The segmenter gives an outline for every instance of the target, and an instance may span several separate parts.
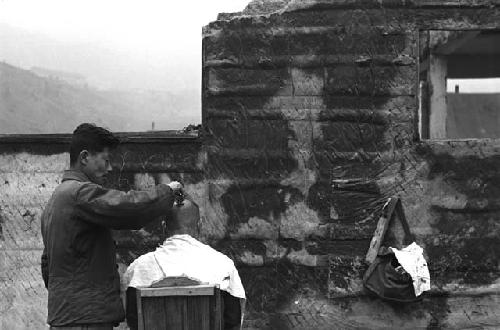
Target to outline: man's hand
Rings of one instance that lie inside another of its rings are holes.
[[[174,193],[176,193],[180,191],[182,192],[183,187],[181,183],[177,181],[173,181],[168,184],[167,185],[171,188]]]
[[[175,196],[176,195],[182,195],[182,199],[186,199],[190,201],[197,206],[198,206],[196,202],[193,200],[192,196],[187,193],[183,188],[183,186],[180,182],[176,181],[173,181],[168,184],[168,185],[172,190]]]
[[[176,181],[174,181],[168,184],[170,188],[171,188],[174,195],[175,203],[175,204],[179,206],[182,205],[185,198],[185,193],[183,189],[182,184]]]

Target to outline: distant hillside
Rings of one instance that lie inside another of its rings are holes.
[[[75,86],[85,87],[88,83],[86,79],[83,75],[75,73],[57,70],[53,70],[41,67],[35,67],[30,68],[30,71],[37,75],[41,77],[52,78],[57,80],[58,79]]]
[[[500,138],[500,94],[496,93],[487,94],[475,93],[447,93],[447,138]]]
[[[156,130],[181,129],[189,124],[196,124],[200,122],[201,114],[197,116],[182,116],[182,113],[197,113],[191,108],[199,103],[200,96],[194,91],[188,91],[179,96],[167,92],[153,91],[111,91],[105,92],[82,86],[73,86],[59,79],[38,76],[32,72],[20,69],[0,61],[0,112],[2,120],[0,120],[0,134],[39,133],[69,133],[81,122],[93,122],[115,131],[145,131],[151,129],[151,124],[154,120]]]
[[[129,117],[137,117],[137,123],[145,128],[141,130],[149,130],[154,120],[156,130],[176,129],[181,129],[190,124],[201,124],[201,96],[197,90],[188,90],[181,93],[171,93],[167,91],[143,90],[134,90],[132,91],[102,91],[100,94],[107,99],[113,100],[115,103],[123,105],[123,108],[133,109]]]

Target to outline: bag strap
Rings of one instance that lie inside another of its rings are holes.
[[[377,227],[370,243],[370,247],[367,253],[365,260],[370,264],[372,264],[378,254],[380,248],[390,224],[396,214],[398,215],[404,231],[405,233],[405,244],[412,243],[407,241],[413,241],[414,237],[411,232],[408,224],[406,218],[402,205],[400,198],[396,197],[390,197],[384,205],[382,215],[377,223]]]
[[[399,217],[402,226],[405,233],[405,244],[408,244],[414,241],[414,237],[411,231],[408,223],[406,217],[402,204],[402,202],[400,198],[396,198],[397,200],[395,209],[396,213],[391,215],[391,219],[397,214]]]

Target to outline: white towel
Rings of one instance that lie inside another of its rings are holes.
[[[412,277],[415,294],[417,297],[424,292],[430,290],[430,276],[428,268],[427,263],[423,255],[423,249],[419,245],[414,242],[410,245],[400,250],[391,247],[391,249],[394,253],[398,261],[405,271]]]

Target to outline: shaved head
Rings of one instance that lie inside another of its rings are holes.
[[[198,228],[200,217],[199,208],[197,204],[187,199],[185,199],[182,205],[174,205],[171,210],[167,216],[166,228],[168,236],[179,234],[188,234],[196,238],[198,235]]]

